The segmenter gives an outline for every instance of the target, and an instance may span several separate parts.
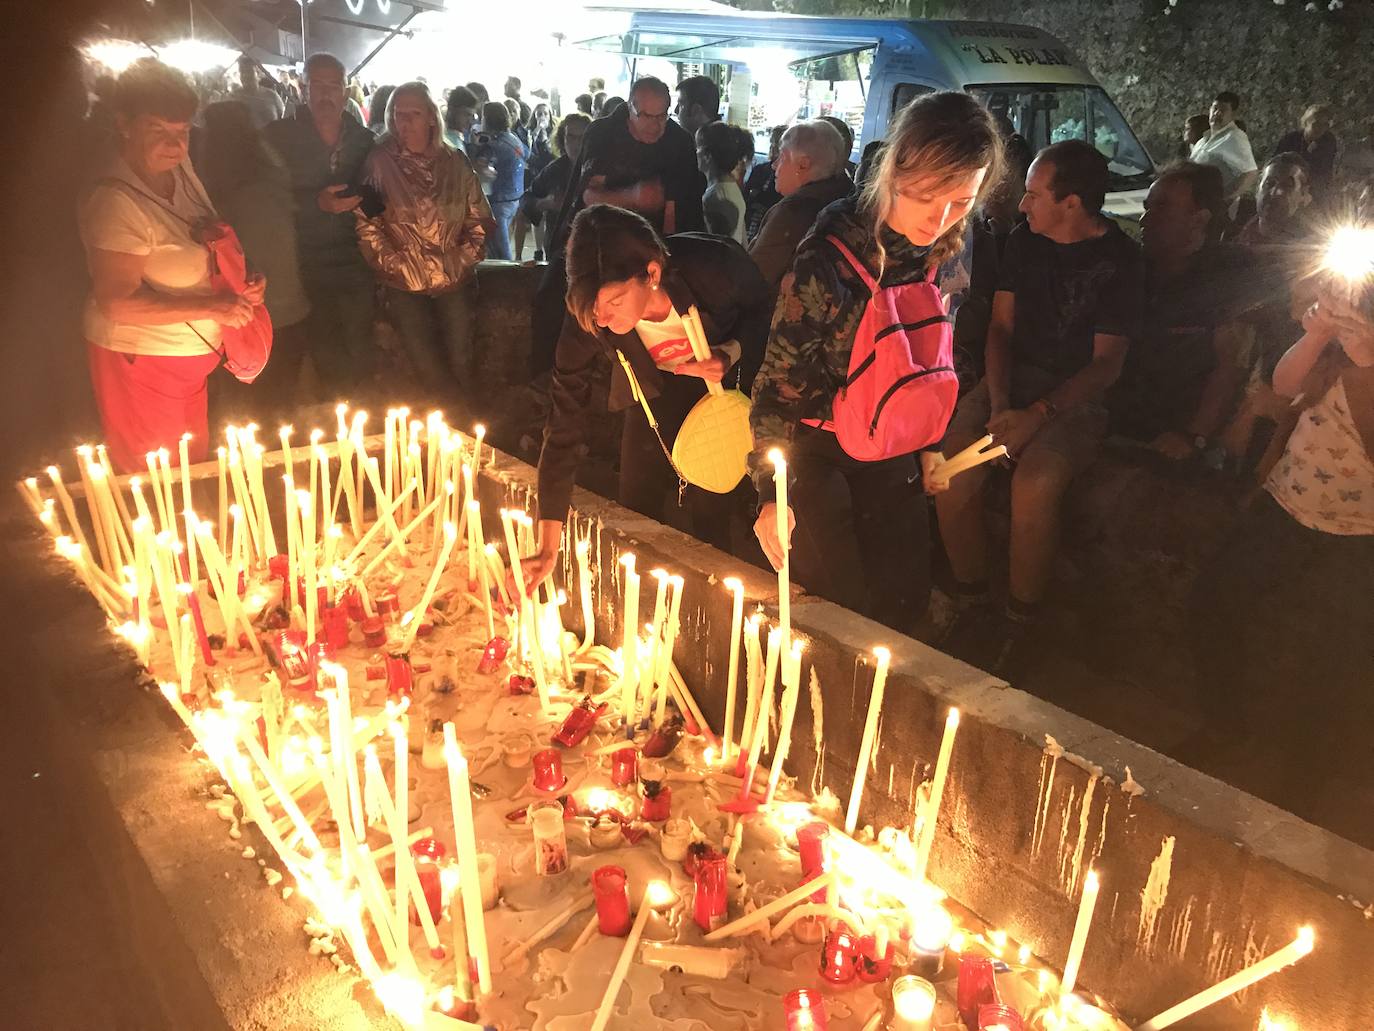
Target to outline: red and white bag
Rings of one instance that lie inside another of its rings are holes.
[[[958,381],[953,365],[952,324],[937,286],[931,280],[881,288],[858,258],[834,236],[826,237],[861,277],[871,294],[855,336],[846,382],[832,401],[832,420],[820,425],[834,432],[844,452],[858,461],[876,461],[913,453],[942,439],[957,401]]]

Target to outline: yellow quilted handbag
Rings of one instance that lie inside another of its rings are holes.
[[[747,473],[747,455],[752,451],[752,435],[749,424],[750,400],[738,390],[725,390],[720,384],[707,381],[708,395],[700,400],[687,415],[677,435],[671,452],[664,446],[665,454],[680,480],[714,493],[729,493]],[[711,355],[697,308],[692,305],[683,320],[695,358],[704,361]],[[624,355],[617,352],[637,400],[641,403],[651,426],[663,445],[655,417]]]

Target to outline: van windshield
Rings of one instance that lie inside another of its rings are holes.
[[[1123,117],[1102,88],[1096,86],[1033,84],[997,84],[969,87],[969,92],[995,114],[1005,116],[1036,152],[1053,143],[1069,139],[1081,139],[1090,142],[1108,158],[1111,179],[1109,189],[1112,193],[1145,188],[1154,176],[1154,163]]]

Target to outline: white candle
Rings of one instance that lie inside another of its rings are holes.
[[[761,922],[769,920],[776,914],[808,899],[815,892],[826,888],[834,881],[836,874],[834,870],[828,870],[775,900],[716,930],[705,934],[703,940],[710,942],[725,939],[741,933]]]
[[[787,464],[781,449],[773,448],[768,453],[768,458],[774,464],[775,504],[778,536],[783,560],[778,569],[779,596],[778,600],[779,624],[782,635],[782,648],[785,655],[790,646],[790,537],[788,511]]]
[[[306,598],[305,597],[307,640],[311,644],[315,644],[318,609],[317,570],[317,539],[314,500],[311,494],[305,491],[298,491],[297,502],[303,515],[302,521],[303,563]]]
[[[401,859],[399,853],[403,852],[409,857],[408,837],[409,811],[408,729],[408,718],[402,714],[389,728],[393,743],[393,773],[395,821],[389,823],[393,833],[393,844],[398,854],[395,859],[399,870]],[[403,926],[408,917],[408,890],[410,886],[407,880],[398,876],[396,880],[396,923]],[[428,907],[422,892],[417,892],[414,897],[417,909]],[[394,836],[397,828],[400,832],[399,839]]]
[[[228,531],[229,527],[228,510],[229,504],[228,485],[227,450],[224,446],[218,446],[216,451],[218,474],[218,541],[221,552],[226,552],[228,548]]]
[[[1293,942],[1250,967],[1246,968],[1206,990],[1180,1003],[1137,1027],[1135,1031],[1160,1031],[1254,984],[1272,974],[1300,960],[1312,952],[1315,944],[1314,933],[1310,927],[1302,927]]]
[[[847,834],[853,835],[856,828],[860,804],[876,736],[884,696],[885,686],[891,656],[890,651],[883,646],[873,649],[878,661],[868,707],[867,717],[856,765],[855,774],[847,811],[845,829]]]
[[[533,600],[525,584],[515,526],[517,513],[503,508],[500,513],[507,542],[512,574],[521,603],[518,616],[522,637],[528,646],[542,712],[547,712],[549,708],[549,694],[541,651]]]
[[[639,678],[638,671],[638,635],[640,578],[635,568],[635,555],[627,552],[620,560],[625,569],[624,582],[622,649],[621,706],[628,735],[637,718],[636,708],[637,704],[636,690]]]
[[[918,887],[925,879],[953,747],[959,724],[959,712],[957,708],[951,708],[948,714],[924,819],[917,844],[914,868],[914,879]]]
[[[767,798],[771,801],[779,783],[784,764],[788,756],[800,689],[800,661],[805,642],[793,639],[789,655],[781,657],[783,691],[778,740],[775,747],[768,783]]]
[[[741,580],[735,577],[727,577],[723,582],[725,587],[732,592],[733,601],[729,659],[727,682],[725,721],[721,759],[727,762],[731,757],[734,738],[734,729],[737,700],[737,685],[744,603],[744,588]]]
[[[290,439],[294,428],[290,425],[283,425],[279,430],[279,435],[284,473],[295,480],[294,458],[290,443]]]
[[[170,464],[170,452],[165,448],[160,448],[157,453],[158,462],[160,470],[160,485],[165,495],[165,507],[169,517],[168,530],[174,534],[179,534],[179,525],[175,517],[174,484]]]
[[[770,627],[768,637],[766,666],[760,698],[760,703],[756,713],[754,732],[750,743],[745,776],[749,778],[758,763],[767,733],[768,722],[772,704],[774,685],[778,668],[781,633],[778,627]]]
[[[634,923],[627,938],[612,974],[611,978],[596,1014],[591,1031],[604,1031],[614,1010],[616,999],[635,953],[649,916],[653,909],[650,903],[650,894],[654,886],[652,881],[646,888]]]
[[[487,623],[488,641],[495,636],[494,614],[491,596],[490,573],[489,565],[486,559],[486,547],[479,502],[475,498],[468,501],[469,527],[472,551],[477,560],[478,576]]]
[[[475,478],[480,467],[481,451],[486,430],[484,425],[479,423],[475,425],[474,434],[474,447],[471,464],[472,474]]]
[[[595,623],[592,593],[592,582],[589,557],[590,549],[590,541],[586,539],[578,540],[575,548],[579,578],[579,592],[582,616],[584,623],[583,639],[579,652],[589,651],[593,643],[595,634]]]
[[[1062,995],[1071,994],[1075,988],[1099,892],[1099,879],[1095,871],[1089,870],[1086,876],[1078,913],[1065,966],[1061,990]]]
[[[445,541],[439,560],[436,565],[419,604],[410,612],[411,618],[404,639],[404,651],[409,651],[418,633],[420,624],[437,589],[439,581],[447,565],[457,537],[457,527],[449,521],[444,527]]]
[[[754,733],[754,725],[757,720],[762,684],[763,660],[759,634],[762,623],[762,616],[755,611],[747,621],[744,641],[746,654],[746,705],[737,754],[736,773],[742,776]]]
[[[684,582],[684,578],[678,575],[674,575],[668,578],[668,582],[672,589],[664,630],[664,637],[657,660],[655,679],[657,694],[656,700],[655,725],[660,727],[665,719],[669,679],[669,671],[672,664],[674,647],[679,628],[680,612]],[[684,708],[684,715],[693,716],[691,712]],[[702,732],[706,733],[709,728],[701,727]]]
[[[102,568],[108,573],[114,573],[118,560],[111,558],[111,542],[107,542],[104,517],[101,512],[99,499],[96,495],[90,478],[93,450],[89,445],[81,445],[76,450],[78,457],[78,471],[91,521]]]
[[[368,781],[372,786],[373,801],[379,809],[392,837],[399,895],[400,885],[404,882],[406,893],[418,901],[416,909],[427,944],[433,953],[439,953],[442,947],[424,896],[407,842],[405,814],[397,814],[390,795],[385,788],[385,782],[375,748],[369,744],[365,749],[364,763]],[[401,917],[408,921],[408,913]]]
[[[444,750],[448,770],[451,806],[455,830],[455,846],[459,861],[463,918],[466,925],[468,946],[477,966],[480,992],[485,995],[492,990],[491,971],[483,909],[483,895],[479,873],[479,864],[473,817],[468,765],[458,746],[454,724],[450,722],[444,725]]]
[[[665,569],[652,569],[649,574],[657,581],[657,587],[650,630],[650,639],[646,667],[642,672],[642,678],[647,684],[647,694],[641,707],[641,715],[647,717],[655,700],[654,690],[657,683],[658,659],[660,650],[663,625],[667,612],[666,601],[669,578]]]
[[[71,534],[78,545],[88,548],[87,542],[81,525],[77,517],[72,499],[63,482],[59,468],[55,465],[50,465],[46,471],[52,483],[66,518],[71,528]]]

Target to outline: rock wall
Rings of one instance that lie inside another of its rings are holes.
[[[1334,12],[1321,0],[1318,11],[1307,11],[1303,0],[1178,0],[1172,8],[1166,0],[1055,0],[1030,4],[1013,0],[947,0],[939,16],[1030,23],[1055,34],[1080,56],[1112,95],[1153,156],[1161,162],[1177,154],[1182,123],[1189,114],[1205,112],[1214,93],[1229,88],[1242,95],[1243,117],[1259,157],[1268,152],[1283,132],[1294,127],[1307,104],[1326,101],[1337,108],[1337,129],[1349,153],[1367,150],[1374,119],[1374,65],[1367,59],[1374,45],[1374,9],[1360,0],[1348,0]]]

